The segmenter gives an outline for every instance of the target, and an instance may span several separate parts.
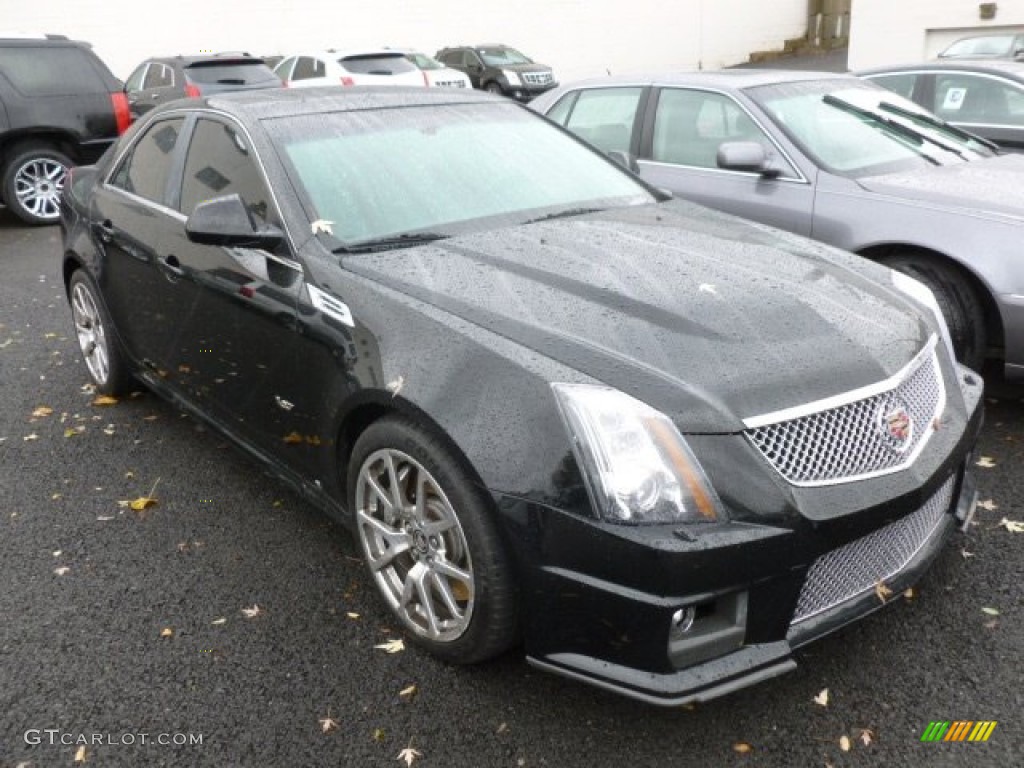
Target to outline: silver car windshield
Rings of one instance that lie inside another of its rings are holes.
[[[327,221],[336,245],[357,244],[414,233],[434,238],[505,223],[511,224],[599,208],[635,205],[654,202],[655,196],[623,170],[539,116],[512,104],[488,103],[417,106],[311,114],[269,119],[264,122],[292,181],[316,220]]]
[[[915,168],[964,162],[993,154],[986,143],[948,126],[898,95],[870,85],[831,81],[810,81],[749,88],[748,93],[783,131],[820,165],[837,174],[856,177],[911,170]]]

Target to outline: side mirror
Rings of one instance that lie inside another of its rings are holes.
[[[611,150],[606,153],[608,157],[621,166],[635,174],[639,174],[640,170],[636,157],[630,152],[619,150]]]
[[[757,173],[765,177],[772,178],[780,176],[780,170],[770,165],[767,153],[763,145],[759,142],[743,141],[725,142],[719,146],[716,158],[717,166],[722,169],[746,172]]]
[[[276,227],[269,225],[258,225],[239,195],[235,193],[198,204],[187,220],[185,226],[187,236],[190,241],[204,245],[240,246],[258,248],[269,250],[277,246],[284,238],[284,233]]]

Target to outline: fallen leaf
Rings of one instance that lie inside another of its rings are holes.
[[[982,612],[990,616],[1000,616],[1001,614],[999,610],[991,607],[981,607]]]
[[[852,746],[852,743],[848,736],[844,735],[840,738],[839,743],[840,749],[845,752],[849,752]]]
[[[170,627],[166,627],[161,630],[160,635],[161,638],[172,637],[174,634],[174,630]]]
[[[995,467],[996,463],[991,457],[983,456],[975,463],[976,466],[984,468],[990,468]]]
[[[378,742],[382,741],[385,737],[385,730],[378,728],[374,728],[372,735],[373,740]]]
[[[399,638],[390,640],[382,644],[375,645],[374,648],[383,650],[388,653],[391,654],[397,653],[403,651],[405,648],[403,640]]]
[[[33,433],[23,437],[23,441],[33,441],[38,439],[38,435],[34,433]]]
[[[283,437],[283,441],[287,444],[301,444],[304,440],[301,434],[294,431]]]
[[[80,745],[76,752],[74,756],[74,762],[78,763],[82,763],[86,762],[87,750],[85,745]]]
[[[914,588],[907,588],[903,593],[903,597],[908,600],[912,600],[916,597],[916,593]]]
[[[508,729],[507,723],[503,722],[497,728],[495,734],[499,735],[507,731]]]
[[[404,384],[404,377],[400,375],[395,379],[386,385],[386,389],[392,393],[393,397],[397,395],[401,390]]]
[[[114,519],[114,516],[107,516],[103,515],[105,516],[97,516],[97,521],[110,521]]]
[[[964,560],[975,556],[975,554],[965,549],[961,549],[961,554]]]
[[[1003,518],[998,525],[999,527],[1003,527],[1008,531],[1014,533],[1024,533],[1024,522],[1017,521],[1006,518]]]
[[[339,724],[335,719],[330,716],[329,710],[326,717],[320,719],[319,722],[321,726],[322,733],[326,733],[339,728]]]
[[[738,742],[733,745],[734,751],[741,754],[745,754],[749,753],[753,751],[753,747],[749,743],[743,742]]]
[[[241,611],[245,617],[251,619],[260,615],[265,612],[258,604],[254,604],[251,608],[242,608]]]
[[[212,625],[221,625],[225,624],[228,620],[224,617],[223,617],[216,619],[211,622]]]
[[[63,576],[70,571],[70,568],[66,566],[62,566],[54,569],[54,573],[59,576]]]
[[[993,630],[998,627],[999,624],[998,619],[993,619],[985,623],[984,626],[986,629]]]
[[[869,729],[863,728],[865,729],[861,729],[858,735],[859,740],[866,746],[870,746],[874,740],[874,736],[873,732]]]
[[[987,499],[982,501],[977,502],[977,507],[988,511],[992,511],[998,508],[998,505],[991,499]]]
[[[143,418],[144,421],[154,421],[159,419],[159,416],[155,414],[151,414],[144,417]]]
[[[63,554],[62,550],[56,550],[52,552],[53,557],[58,557],[62,554]]]
[[[64,434],[64,438],[70,438],[75,436],[85,431],[84,427],[72,427],[65,429]]]
[[[416,694],[417,690],[417,686],[414,684],[403,689],[398,693],[400,698],[410,699]]]
[[[53,409],[49,407],[45,406],[39,406],[32,411],[32,416],[38,418],[48,416],[53,413]]]
[[[882,603],[886,602],[888,598],[892,596],[893,592],[882,580],[876,583],[874,590],[876,596]]]
[[[334,222],[322,219],[312,222],[311,228],[312,234],[324,233],[329,235],[333,235],[332,226]]]
[[[117,398],[106,395],[99,395],[93,399],[91,404],[94,406],[110,406],[115,405],[119,402]]]
[[[397,757],[397,760],[405,762],[407,766],[411,766],[416,759],[423,756],[421,752],[409,746],[400,751]]]
[[[135,511],[142,511],[158,504],[157,498],[143,496],[127,502],[131,509]]]
[[[827,707],[829,702],[829,693],[828,688],[825,688],[817,695],[813,697],[814,702],[819,705],[823,707]]]
[[[356,619],[360,618],[360,614],[355,612],[347,612],[346,614],[348,618],[355,620]]]

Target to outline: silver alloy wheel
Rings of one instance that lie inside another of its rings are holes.
[[[59,200],[67,174],[67,168],[60,162],[51,158],[37,157],[23,164],[14,174],[14,190],[18,203],[22,208],[40,219],[53,220],[59,216]]]
[[[95,300],[85,283],[79,282],[73,286],[71,304],[74,323],[81,351],[91,376],[97,384],[106,384],[110,371],[109,349],[105,331]]]
[[[355,492],[356,520],[359,538],[373,577],[388,603],[412,632],[431,641],[450,642],[462,636],[469,626],[475,602],[475,582],[468,544],[456,513],[436,480],[418,461],[396,449],[381,449],[368,456],[359,471]]]

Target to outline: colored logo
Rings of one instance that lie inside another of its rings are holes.
[[[939,741],[956,742],[970,741],[975,742],[981,742],[988,741],[997,724],[997,721],[934,721],[930,723],[921,736],[921,742],[935,742]]]
[[[878,425],[881,432],[886,439],[891,449],[901,453],[909,447],[913,433],[913,422],[909,412],[905,405],[898,401],[889,400],[881,405],[878,412]]]

